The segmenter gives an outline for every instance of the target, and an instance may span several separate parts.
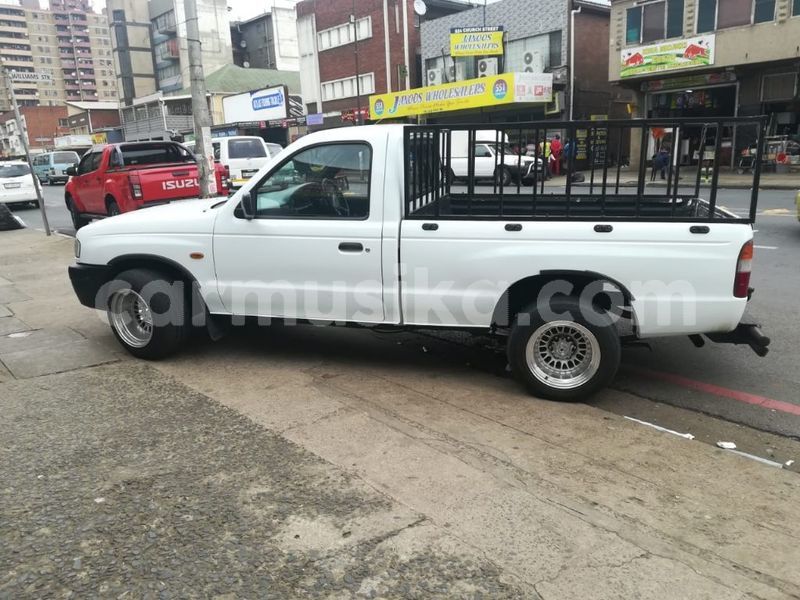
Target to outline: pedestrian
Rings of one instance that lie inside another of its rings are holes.
[[[552,150],[552,146],[550,138],[545,138],[545,140],[539,143],[539,155],[543,162],[543,169],[546,180],[552,177],[550,169],[550,159]]]
[[[666,180],[666,175],[669,164],[669,150],[665,147],[663,147],[653,155],[653,166],[651,174],[651,181],[655,181],[656,172],[659,173],[662,180]]]
[[[560,174],[561,168],[560,168],[562,152],[562,146],[559,133],[558,135],[557,133],[551,143],[552,170],[555,175],[559,176]]]

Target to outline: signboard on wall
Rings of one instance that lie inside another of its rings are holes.
[[[375,120],[416,115],[519,103],[552,103],[553,93],[553,78],[551,73],[506,73],[502,74],[452,83],[370,96],[369,118]]]
[[[714,64],[715,52],[715,34],[710,34],[691,38],[667,41],[655,44],[622,49],[620,56],[620,78],[627,78],[698,67],[706,67]]]
[[[504,54],[503,39],[503,26],[496,27],[480,27],[452,28],[450,35],[450,53],[452,57],[479,56],[495,56]]]
[[[249,121],[263,121],[287,118],[287,95],[285,86],[279,86],[230,96],[223,99],[223,109],[225,122],[229,123]]]

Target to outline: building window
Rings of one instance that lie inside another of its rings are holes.
[[[683,35],[684,19],[684,0],[668,0],[667,5],[667,28],[666,37],[669,38],[680,37]]]
[[[793,13],[792,11],[793,16],[800,16],[800,0],[793,0]]]
[[[684,0],[662,0],[649,3],[643,6],[638,6],[627,10],[626,44],[635,44],[677,37],[681,37],[683,33]]]
[[[359,91],[362,96],[374,93],[374,73],[369,73],[360,75],[360,90],[356,87],[356,77],[352,77],[343,79],[325,82],[321,83],[322,91],[323,101],[328,101],[346,98],[355,97]]]
[[[716,0],[698,0],[698,10],[696,31],[698,34],[713,31],[716,25]]]
[[[552,48],[552,40],[551,33],[508,42],[504,65],[505,72],[542,72],[553,64],[551,60]],[[561,49],[560,42],[557,48],[558,59],[556,64],[560,64],[560,53]]]
[[[760,23],[773,21],[775,18],[775,0],[755,0],[754,15],[754,23]]]
[[[643,7],[642,30],[642,42],[649,42],[665,38],[665,3],[659,1],[658,3],[648,4]]]
[[[626,44],[637,44],[641,42],[641,31],[642,7],[627,8],[626,33]]]
[[[353,28],[353,24],[346,23],[335,27],[318,32],[318,42],[319,50],[322,51],[351,43],[354,41]],[[357,21],[356,26],[358,30],[358,40],[361,41],[372,37],[372,32],[371,17],[368,16]]]
[[[549,33],[549,62],[548,67],[553,68],[561,65],[562,63],[561,57],[562,53],[562,34],[561,30]]]
[[[717,2],[717,29],[746,25],[751,23],[753,0],[727,0],[724,2]]]

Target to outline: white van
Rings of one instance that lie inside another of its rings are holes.
[[[479,179],[494,179],[506,186],[518,179],[522,181],[531,181],[534,176],[535,164],[539,164],[541,178],[543,164],[541,159],[520,155],[511,148],[507,135],[502,135],[496,130],[475,130],[474,157],[474,178]],[[464,130],[452,130],[450,134],[450,180],[468,178],[469,150],[468,132]]]
[[[215,160],[228,167],[230,173],[231,187],[237,189],[249,180],[263,166],[282,149],[280,145],[272,143],[267,143],[259,136],[231,136],[212,139]],[[185,146],[194,152],[195,142],[187,142]]]

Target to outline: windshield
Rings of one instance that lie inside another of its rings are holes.
[[[230,159],[247,158],[258,158],[267,156],[265,146],[261,139],[238,139],[238,140],[228,140],[228,154]]]
[[[11,177],[20,177],[31,173],[30,169],[28,165],[20,164],[8,164],[6,165],[0,165],[0,177],[8,178]]]
[[[57,152],[52,155],[52,164],[74,164],[79,162],[79,158],[76,152]]]

